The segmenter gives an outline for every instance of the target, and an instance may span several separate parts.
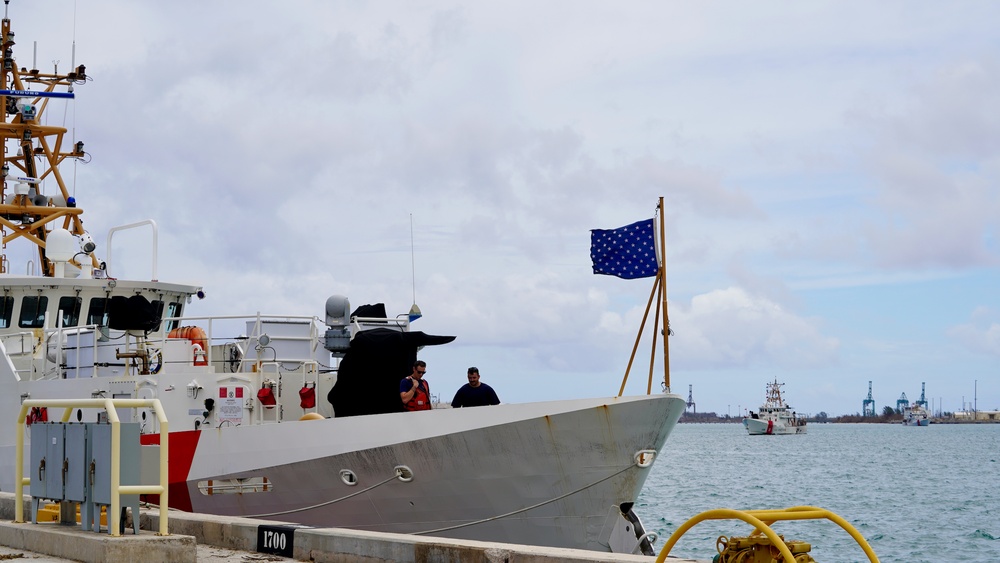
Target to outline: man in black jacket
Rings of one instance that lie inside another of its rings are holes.
[[[478,406],[497,405],[500,401],[493,389],[488,385],[480,381],[480,376],[478,368],[474,367],[469,367],[467,373],[469,382],[461,387],[457,392],[451,404],[453,408]]]

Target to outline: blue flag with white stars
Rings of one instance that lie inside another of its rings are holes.
[[[594,274],[612,275],[625,279],[632,279],[656,276],[658,269],[654,239],[653,219],[647,219],[616,229],[591,229],[591,256]]]

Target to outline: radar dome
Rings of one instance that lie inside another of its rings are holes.
[[[328,298],[326,302],[326,324],[329,326],[348,326],[350,318],[350,305],[347,297],[338,295],[335,295]]]
[[[79,246],[77,240],[68,230],[60,228],[55,228],[46,236],[45,251],[46,257],[54,262],[67,262],[71,260],[77,252]]]

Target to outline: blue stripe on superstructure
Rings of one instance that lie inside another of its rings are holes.
[[[33,97],[58,98],[66,98],[71,99],[75,98],[75,94],[71,92],[49,92],[25,90],[0,90],[0,96]]]

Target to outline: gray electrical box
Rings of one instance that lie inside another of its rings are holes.
[[[65,435],[65,461],[66,465],[63,500],[78,503],[84,503],[87,499],[87,481],[86,428],[89,424],[70,423],[64,425]]]
[[[33,501],[32,522],[37,524],[37,512],[44,501],[71,502],[81,503],[87,501],[87,489],[86,424],[72,423],[44,423],[36,422],[31,427],[30,490]]]
[[[88,466],[93,466],[93,481],[91,485],[91,497],[87,504],[86,517],[93,518],[94,529],[100,532],[100,506],[111,506],[111,455],[112,429],[111,424],[88,424],[87,454]],[[140,431],[138,423],[120,423],[120,432],[119,485],[140,485]],[[122,515],[107,514],[108,528],[124,516],[125,508],[131,508],[135,533],[139,534],[139,494],[120,495],[119,499]]]
[[[112,425],[105,423],[35,423],[30,426],[31,438],[29,467],[30,475],[30,492],[32,496],[32,522],[37,523],[38,510],[44,500],[83,504],[83,529],[100,531],[100,508],[111,504],[112,439]],[[139,423],[121,423],[120,428],[119,485],[140,485],[140,473],[142,464]],[[121,515],[108,514],[108,525],[124,522],[125,509],[131,507],[134,531],[139,535],[139,494],[120,495]],[[72,519],[72,505],[66,504],[61,508],[68,517]]]
[[[30,475],[30,491],[32,498],[32,522],[37,523],[38,510],[45,500],[61,501],[63,497],[63,475],[62,466],[64,458],[65,433],[63,424],[37,422],[31,425],[31,446],[29,467]]]

